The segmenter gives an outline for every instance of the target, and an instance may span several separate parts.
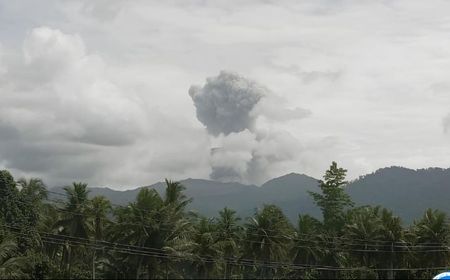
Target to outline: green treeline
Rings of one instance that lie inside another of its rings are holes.
[[[65,193],[51,193],[40,179],[15,180],[8,171],[0,171],[0,278],[22,278],[45,279],[57,278],[76,279],[84,278],[97,279],[112,278],[143,279],[202,278],[241,279],[245,278],[356,279],[415,279],[430,278],[450,266],[449,249],[450,226],[446,214],[437,210],[428,210],[410,226],[404,226],[399,218],[387,209],[375,206],[355,207],[349,196],[345,193],[346,171],[333,162],[316,191],[310,193],[316,204],[322,211],[323,219],[319,220],[307,215],[299,214],[297,224],[292,224],[277,205],[265,205],[250,217],[241,220],[232,209],[225,208],[214,218],[203,217],[185,209],[191,200],[183,194],[184,188],[181,184],[166,180],[166,189],[163,196],[152,189],[141,189],[134,202],[124,206],[112,205],[108,200],[100,196],[89,198],[87,184],[76,183],[64,188]]]

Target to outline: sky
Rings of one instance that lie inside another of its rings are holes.
[[[393,165],[411,168],[450,167],[450,1],[394,0],[387,1],[367,0],[281,0],[205,1],[201,0],[165,1],[135,0],[70,0],[14,1],[0,0],[0,169],[8,169],[17,177],[40,177],[50,186],[67,185],[75,181],[83,181],[91,185],[124,189],[150,184],[163,179],[210,178],[216,180],[260,184],[271,178],[293,172],[302,173],[319,178],[333,161],[346,168],[350,179]]]

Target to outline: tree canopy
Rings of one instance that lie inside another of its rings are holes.
[[[238,217],[234,209],[224,208],[214,217],[206,217],[185,209],[192,200],[186,196],[184,186],[178,182],[165,180],[165,191],[161,194],[150,188],[142,188],[134,200],[126,205],[114,205],[103,196],[90,196],[87,184],[78,182],[66,186],[58,199],[49,198],[47,189],[42,180],[36,178],[15,180],[7,170],[0,171],[0,278],[15,279],[30,278],[37,279],[70,278],[83,279],[162,279],[175,278],[200,279],[213,278],[236,279],[248,278],[355,279],[379,278],[400,279],[429,278],[444,270],[450,263],[449,245],[450,239],[450,227],[446,213],[430,208],[410,226],[406,226],[391,210],[376,206],[355,207],[345,189],[347,171],[333,162],[320,184],[317,192],[310,193],[323,215],[322,219],[299,213],[297,223],[293,224],[276,204],[261,205],[250,217]]]

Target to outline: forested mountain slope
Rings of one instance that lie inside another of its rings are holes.
[[[234,209],[242,216],[248,216],[253,214],[255,208],[260,207],[264,204],[273,203],[279,205],[291,220],[295,220],[299,213],[307,213],[319,217],[320,211],[313,203],[307,191],[317,191],[317,179],[301,174],[291,173],[268,181],[260,187],[253,185],[246,185],[238,183],[225,183],[200,179],[188,179],[180,181],[186,188],[186,195],[193,198],[193,202],[189,205],[189,210],[193,210],[208,216],[215,216],[220,209],[227,207]],[[415,170],[399,167],[387,167],[367,175],[349,183],[346,189],[357,205],[381,205],[392,210],[407,222],[411,222],[413,218],[421,215],[426,208],[437,208],[450,213],[450,169],[434,168]],[[134,200],[140,188],[126,191],[117,191],[107,188],[91,188],[91,195],[105,195],[112,203],[123,205]],[[147,187],[154,188],[161,193],[164,188],[164,184],[160,182]],[[61,192],[62,190],[54,189]]]

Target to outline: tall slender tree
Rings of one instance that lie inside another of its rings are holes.
[[[393,214],[393,212],[384,208],[379,213],[379,217],[381,224],[381,228],[380,237],[383,241],[381,245],[381,250],[388,251],[388,253],[378,255],[378,262],[382,267],[379,268],[387,268],[391,269],[384,273],[382,272],[379,276],[380,278],[395,279],[395,270],[398,265],[404,264],[404,260],[406,259],[408,251],[407,246],[407,242],[405,236],[405,232],[403,228],[401,219]]]
[[[216,220],[217,228],[217,241],[220,247],[223,252],[224,262],[224,278],[229,279],[232,274],[232,265],[230,261],[231,259],[235,259],[239,257],[239,244],[242,239],[243,229],[241,225],[239,225],[240,218],[236,216],[236,211],[228,208],[225,208],[219,212],[219,216]]]
[[[74,182],[71,186],[64,187],[67,197],[67,201],[64,203],[62,211],[62,219],[55,224],[55,226],[60,234],[67,235],[78,238],[88,239],[90,236],[89,231],[90,227],[88,218],[89,214],[89,204],[87,184]],[[67,241],[63,251],[61,264],[64,268],[67,277],[72,277],[72,269],[75,263],[83,263],[81,259],[87,255],[85,246],[73,245],[70,241]]]
[[[328,241],[332,246],[328,247],[322,261],[325,265],[332,266],[338,266],[344,260],[345,256],[342,252],[338,250],[339,242],[338,238],[342,233],[345,223],[345,210],[353,206],[353,203],[349,195],[345,193],[344,188],[347,183],[345,179],[347,170],[342,168],[338,167],[336,162],[332,162],[331,166],[325,173],[324,177],[319,182],[320,193],[313,192],[309,192],[315,203],[322,211],[324,231],[326,232]],[[325,278],[337,278],[337,271],[324,271],[323,273]]]
[[[112,209],[111,204],[109,200],[102,196],[97,196],[88,201],[90,202],[88,208],[89,218],[93,220],[89,222],[91,231],[94,239],[94,243],[105,238],[105,229],[109,224],[107,216]],[[96,263],[98,255],[95,247],[92,251],[92,278],[95,279],[96,273]],[[103,257],[103,252],[100,251],[100,257]]]
[[[344,188],[347,183],[345,179],[347,170],[338,167],[336,162],[332,162],[330,168],[326,171],[323,181],[319,181],[319,186],[321,190],[321,193],[309,192],[316,204],[322,211],[325,229],[334,232],[338,232],[342,229],[344,221],[344,210],[349,207],[354,206],[349,195],[345,193]]]
[[[112,208],[110,201],[103,196],[97,196],[90,199],[87,211],[89,215],[92,220],[90,223],[90,232],[92,232],[95,240],[100,240],[104,238],[105,228],[109,223],[107,214],[108,215]]]

